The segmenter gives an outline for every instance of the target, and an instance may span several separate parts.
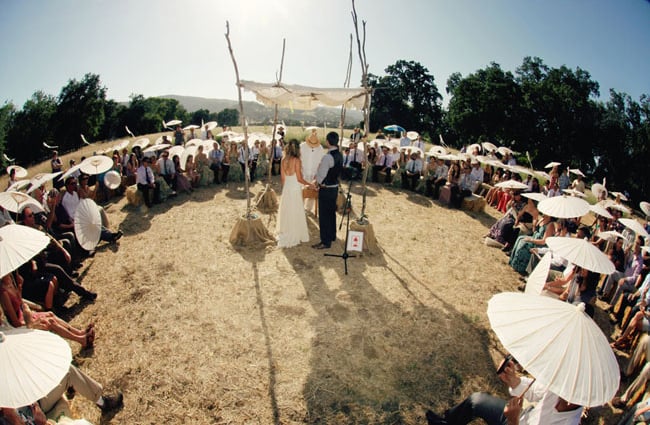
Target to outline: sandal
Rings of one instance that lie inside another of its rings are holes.
[[[611,347],[616,349],[623,350],[628,349],[631,343],[631,339],[628,337],[625,338],[620,338],[610,344]]]
[[[90,328],[86,335],[86,343],[84,347],[82,348],[86,349],[90,349],[94,347],[95,333],[94,328]]]

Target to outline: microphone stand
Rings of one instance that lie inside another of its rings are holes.
[[[325,253],[324,256],[337,257],[344,259],[344,266],[345,274],[348,275],[347,259],[351,257],[357,257],[353,254],[349,254],[347,249],[349,232],[350,217],[351,207],[351,188],[353,183],[353,179],[350,179],[343,212],[339,228],[339,231],[342,227],[344,219],[346,222],[346,233],[344,243],[344,250],[342,254],[333,254]]]

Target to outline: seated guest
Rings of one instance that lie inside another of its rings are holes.
[[[468,196],[472,194],[472,186],[473,184],[471,178],[471,168],[469,165],[465,165],[462,170],[460,175],[459,182],[457,185],[452,186],[451,199],[452,200],[451,205],[456,208],[460,208],[462,204],[463,199]]]
[[[419,182],[420,178],[422,174],[423,167],[423,163],[419,156],[419,152],[411,153],[409,161],[406,164],[405,169],[402,173],[402,188],[412,190],[410,191],[415,191]]]
[[[209,153],[209,161],[210,165],[209,166],[213,173],[213,184],[219,184],[219,174],[221,169],[221,165],[223,160],[224,153],[219,146],[218,142],[214,141],[213,144],[213,149]]]
[[[163,151],[161,155],[156,164],[158,173],[165,181],[172,191],[172,194],[174,194],[176,190],[176,178],[177,180],[176,170],[173,161],[169,157],[169,151]]]
[[[184,192],[189,193],[193,190],[190,182],[183,172],[180,163],[180,159],[178,155],[174,155],[172,159],[175,168],[176,174],[176,190],[180,192]]]
[[[378,176],[380,172],[384,172],[386,174],[386,178],[385,182],[388,183],[391,181],[391,174],[393,163],[393,159],[389,151],[389,147],[384,145],[380,148],[382,148],[382,152],[373,166],[372,173],[372,182],[379,182]]]
[[[528,219],[523,215],[530,214],[526,208],[529,200],[522,197],[520,191],[515,191],[512,200],[509,202],[507,210],[503,217],[493,224],[486,236],[504,245],[503,250],[505,251],[509,251],[516,238],[518,233],[514,230],[520,221]]]
[[[582,415],[583,407],[570,403],[552,392],[538,381],[534,381],[526,377],[519,377],[516,372],[516,367],[513,360],[509,360],[504,369],[498,376],[501,380],[508,385],[511,399],[507,401],[483,392],[475,392],[459,404],[446,411],[443,418],[430,410],[425,413],[429,425],[461,425],[468,424],[476,418],[481,418],[489,425],[498,424],[579,424]],[[524,398],[533,406],[522,410],[522,401]]]
[[[147,207],[152,207],[154,202],[158,202],[160,198],[159,189],[155,182],[155,177],[152,169],[151,168],[151,159],[147,157],[143,157],[141,164],[137,170],[136,181],[138,189],[143,195],[144,202]]]
[[[479,187],[480,187],[484,180],[484,171],[481,167],[477,159],[471,159],[471,168],[469,177],[470,183],[470,189],[472,193],[475,193]]]
[[[433,199],[438,199],[441,187],[447,183],[447,179],[449,168],[445,161],[441,159],[437,159],[437,163],[434,174],[432,179],[427,181],[427,188],[431,187],[431,195]]]
[[[10,324],[15,327],[20,327],[27,326],[28,328],[44,330],[52,332],[62,337],[78,343],[85,348],[92,347],[95,335],[94,326],[90,325],[84,330],[77,329],[51,312],[33,312],[29,307],[22,299],[24,295],[23,290],[24,281],[19,272],[13,272],[2,277],[0,284],[0,304]]]
[[[642,243],[637,240],[634,245],[632,251],[626,258],[625,267],[623,272],[616,271],[608,276],[605,282],[599,291],[601,298],[605,300],[608,300],[610,296],[616,293],[619,287],[626,288],[620,290],[618,295],[623,291],[632,287],[643,269],[643,257],[641,251]],[[616,300],[612,299],[610,304],[614,305]]]
[[[530,249],[535,247],[546,246],[546,239],[555,235],[555,223],[556,219],[547,215],[542,215],[537,227],[531,236],[519,236],[516,240],[510,255],[509,263],[515,271],[523,275],[525,274],[527,265],[530,259],[531,254]]]
[[[96,294],[86,289],[77,282],[69,273],[77,274],[74,270],[72,263],[72,257],[64,247],[57,241],[51,237],[50,243],[42,255],[36,255],[37,268],[44,272],[54,275],[57,280],[59,289],[68,292],[74,292],[80,296],[87,299],[92,300],[96,299]],[[23,225],[34,228],[38,230],[43,230],[35,221],[35,217],[30,207],[25,207],[21,214],[21,220]]]

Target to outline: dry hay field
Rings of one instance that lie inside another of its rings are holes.
[[[75,294],[68,299],[66,317],[78,327],[94,321],[98,333],[94,350],[84,350],[73,344],[74,363],[108,388],[124,391],[124,408],[104,417],[91,402],[77,396],[71,402],[72,412],[97,424],[423,424],[426,408],[440,412],[477,390],[506,396],[506,390],[493,371],[505,353],[490,328],[486,313],[488,299],[498,291],[515,291],[519,281],[502,251],[484,246],[481,237],[500,214],[488,207],[484,213],[451,210],[423,196],[374,184],[368,184],[366,211],[377,239],[378,253],[348,259],[349,275],[344,274],[344,261],[309,247],[318,241],[318,219],[308,214],[311,242],[287,250],[271,245],[236,247],[229,243],[230,232],[247,206],[243,182],[202,187],[189,195],[182,194],[145,212],[126,204],[126,198],[115,198],[105,206],[113,229],[125,232],[117,245],[99,245],[95,257],[85,260],[80,281],[99,295],[93,304],[78,304]],[[351,187],[353,216],[361,211],[361,185]],[[603,423],[611,408],[592,409],[588,423]],[[259,213],[265,226],[274,233],[276,215]],[[343,254],[344,227],[329,253]],[[265,187],[258,181],[249,189],[253,197]],[[279,177],[274,177],[271,185],[280,196]]]

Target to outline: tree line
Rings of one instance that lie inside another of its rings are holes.
[[[400,60],[386,68],[384,76],[369,75],[369,81],[374,90],[370,114],[371,132],[389,123],[395,123],[426,135],[432,143],[438,143],[438,135],[442,135],[447,144],[456,147],[486,141],[511,148],[518,153],[518,163],[529,166],[529,156],[535,169],[540,169],[550,161],[560,161],[563,165],[581,169],[592,182],[601,182],[605,177],[608,190],[628,191],[637,201],[650,199],[650,178],[647,171],[650,160],[650,97],[644,93],[637,102],[627,94],[611,90],[609,100],[601,102],[598,82],[594,81],[586,70],[579,68],[574,70],[564,66],[557,68],[546,66],[540,58],[526,57],[514,73],[502,70],[499,64],[493,63],[466,76],[454,72],[447,80],[446,91],[450,96],[448,107],[442,108],[442,97],[435,83],[434,77],[418,62]]]
[[[42,143],[59,146],[61,152],[76,150],[83,146],[81,134],[89,141],[100,140],[110,140],[127,136],[126,127],[135,135],[148,134],[163,131],[162,122],[178,119],[187,124],[201,124],[201,122],[216,121],[223,125],[232,126],[239,124],[239,111],[227,108],[215,113],[202,108],[193,112],[187,112],[178,100],[152,97],[148,98],[138,94],[131,95],[129,104],[125,105],[106,98],[107,88],[101,84],[99,75],[88,73],[79,81],[72,79],[64,86],[57,97],[37,91],[28,99],[19,111],[12,103],[5,103],[0,109],[0,151],[20,164],[30,164],[40,161],[51,153]],[[7,162],[3,156],[4,166]]]
[[[646,172],[650,157],[650,98],[646,93],[636,101],[627,94],[611,90],[607,101],[599,100],[599,85],[585,69],[547,66],[540,58],[526,57],[514,73],[502,69],[499,64],[493,63],[466,76],[456,73],[448,78],[445,89],[450,98],[447,108],[443,108],[441,95],[433,77],[425,67],[414,61],[399,60],[386,68],[382,76],[370,74],[368,79],[373,91],[370,115],[370,131],[375,132],[384,125],[396,123],[407,129],[417,130],[434,144],[442,134],[447,145],[455,147],[486,141],[506,146],[519,153],[519,162],[528,165],[528,157],[537,170],[550,161],[561,161],[563,165],[581,169],[593,181],[601,182],[606,176],[609,190],[629,191],[635,200],[648,199],[650,180]],[[38,91],[19,110],[10,102],[0,107],[0,151],[24,165],[41,160],[48,154],[41,142],[52,142],[65,152],[82,147],[81,133],[89,140],[104,140],[125,137],[125,125],[136,135],[162,131],[161,122],[176,119],[195,124],[212,121],[231,126],[239,125],[239,112],[234,108],[217,112],[200,109],[190,113],[175,99],[148,98],[132,94],[128,106],[106,98],[106,90],[97,74],[86,74],[80,81],[70,80],[57,97]]]

